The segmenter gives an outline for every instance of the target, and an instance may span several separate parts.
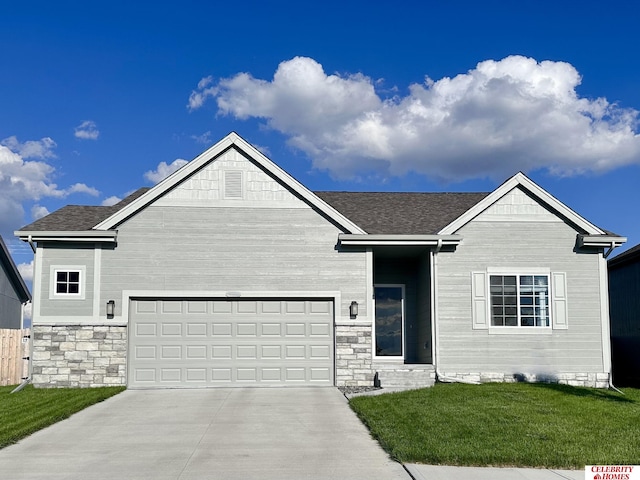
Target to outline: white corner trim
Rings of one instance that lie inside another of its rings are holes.
[[[94,248],[94,262],[93,269],[94,267],[93,284],[93,308],[92,312],[94,318],[98,318],[100,314],[101,288],[101,275],[102,253],[102,247],[100,244],[96,244]]]
[[[463,214],[444,228],[438,233],[442,235],[449,235],[453,234],[488,208],[515,188],[520,186],[536,197],[551,208],[559,215],[565,218],[589,234],[594,235],[603,235],[605,232],[581,216],[540,187],[520,171],[506,181],[490,194],[468,210]]]
[[[38,319],[40,318],[40,311],[42,300],[42,274],[43,252],[43,247],[37,247],[34,257],[34,270],[33,293],[32,316],[31,320],[32,324]]]

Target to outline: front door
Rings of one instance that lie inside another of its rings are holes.
[[[375,356],[389,358],[403,358],[404,354],[404,285],[398,284],[384,284],[374,286],[375,294]]]

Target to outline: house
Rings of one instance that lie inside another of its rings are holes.
[[[31,295],[11,256],[7,247],[1,236],[0,239],[0,329],[23,329],[23,306],[31,301]]]
[[[608,261],[612,353],[613,363],[613,375],[616,385],[640,387],[640,323],[640,244],[616,256]]]
[[[549,380],[576,385],[606,387],[611,373],[606,254],[626,240],[591,224],[519,172],[490,193],[391,193],[311,192],[233,132],[153,188],[139,190],[113,207],[67,206],[15,232],[35,247],[33,384],[40,387],[126,385],[131,388],[291,385],[413,387],[433,385],[434,381],[482,381]]]

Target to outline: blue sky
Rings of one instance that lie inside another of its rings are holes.
[[[187,0],[180,2],[15,2],[3,5],[0,26],[0,231],[28,280],[31,250],[12,236],[13,231],[66,204],[109,205],[139,187],[152,185],[163,175],[199,154],[231,131],[238,133],[312,190],[489,191],[520,170],[591,222],[629,238],[626,249],[640,242],[640,143],[638,119],[640,108],[639,6],[631,1],[405,2],[196,2]]]

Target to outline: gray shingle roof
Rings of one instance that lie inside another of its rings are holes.
[[[488,195],[488,193],[416,193],[394,192],[326,192],[313,192],[350,220],[371,234],[435,234],[444,227]],[[117,204],[109,207],[72,205],[66,206],[22,228],[21,231],[82,231],[89,230],[146,192],[149,188],[141,188]]]
[[[370,234],[435,234],[488,195],[490,193],[417,193],[395,192],[313,192],[350,220]]]
[[[69,205],[62,208],[20,229],[20,231],[82,231],[89,230],[148,191],[149,187],[145,187],[139,189],[116,204],[112,206],[91,206]]]

